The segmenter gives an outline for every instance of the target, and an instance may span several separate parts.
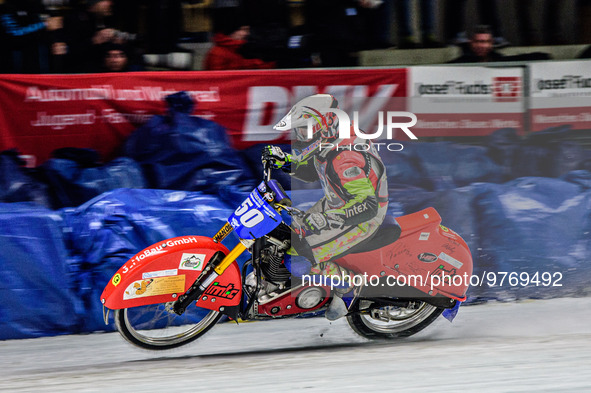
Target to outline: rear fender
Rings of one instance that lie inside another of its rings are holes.
[[[358,254],[350,254],[335,262],[353,271],[367,273],[368,277],[378,279],[385,276],[391,276],[396,279],[381,288],[386,296],[390,293],[397,293],[399,287],[408,285],[418,289],[427,295],[434,296],[440,295],[462,301],[466,299],[466,294],[473,269],[473,263],[471,253],[467,244],[459,235],[452,230],[441,225],[441,218],[435,209],[429,208],[409,215],[395,218],[402,230],[398,240],[377,250]]]
[[[382,265],[386,272],[395,276],[403,276],[398,281],[414,287],[432,296],[440,295],[461,301],[465,300],[470,278],[473,270],[473,264],[471,252],[465,241],[454,231],[441,225],[441,218],[434,208],[428,208],[419,212],[397,219],[402,228],[400,239],[391,245],[389,251],[391,258],[383,260]]]
[[[226,255],[230,252],[224,245],[214,242],[211,238],[200,236],[183,236],[165,240],[150,246],[135,255],[117,271],[105,288],[100,298],[104,306],[110,309],[119,309],[174,301],[180,295],[186,292],[199,276],[207,264],[218,251]],[[220,311],[220,307],[238,306],[242,294],[240,270],[235,260],[206,290],[202,297],[197,302],[199,307]]]

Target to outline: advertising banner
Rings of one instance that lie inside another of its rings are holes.
[[[574,129],[591,129],[591,59],[582,61],[542,62],[529,64],[530,72],[530,119],[532,131],[538,131],[557,126],[570,125]]]
[[[521,68],[454,67],[441,66],[437,67],[412,67],[409,73],[408,96],[408,110],[416,114],[419,121],[413,129],[418,135],[425,137],[446,136],[483,136],[502,128],[514,128],[523,133],[524,100],[523,85],[523,72]]]
[[[406,69],[365,69],[360,70],[297,70],[198,72],[152,72],[108,74],[62,75],[1,75],[0,81],[0,150],[16,148],[22,153],[36,156],[38,164],[49,158],[51,151],[61,147],[82,147],[98,150],[105,159],[116,157],[118,148],[131,132],[155,114],[164,114],[166,106],[164,97],[178,91],[187,91],[197,102],[194,114],[215,121],[225,127],[235,147],[240,148],[267,141],[286,142],[286,135],[273,130],[271,126],[281,119],[296,101],[308,95],[318,93],[331,93],[339,99],[342,108],[375,114],[388,101],[383,98],[406,97]]]

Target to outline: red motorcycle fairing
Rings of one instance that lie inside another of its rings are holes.
[[[119,309],[173,301],[188,290],[201,273],[209,260],[219,251],[226,255],[230,252],[224,245],[214,242],[211,238],[200,236],[183,236],[168,239],[150,246],[136,254],[123,265],[112,278],[101,295],[100,299],[104,306],[110,309]],[[241,275],[238,264],[234,261],[207,289],[196,303],[199,307],[219,311],[221,307],[237,306],[240,302],[242,296]]]
[[[465,300],[473,265],[471,254],[469,248],[463,239],[455,232],[441,225],[441,218],[435,209],[431,207],[418,212],[395,218],[402,230],[399,239],[394,242],[376,250],[354,254],[349,254],[335,261],[336,263],[354,271],[367,273],[368,281],[373,277],[380,278],[387,276],[397,277],[388,285],[393,287],[406,285],[414,287],[431,296],[441,295],[461,301]]]

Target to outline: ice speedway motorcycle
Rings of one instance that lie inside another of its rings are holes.
[[[189,343],[203,335],[225,315],[232,320],[257,320],[321,314],[334,298],[332,282],[325,280],[307,282],[291,277],[281,258],[289,247],[292,231],[281,215],[302,215],[302,211],[295,208],[279,183],[271,177],[271,168],[265,163],[263,180],[234,212],[218,233],[212,238],[201,236],[182,236],[161,241],[142,250],[126,262],[114,275],[101,294],[105,323],[109,321],[109,310],[114,310],[114,318],[117,329],[126,340],[142,348],[155,350],[170,349]],[[464,279],[472,274],[472,258],[467,244],[457,233],[441,225],[441,218],[433,207],[397,218],[394,222],[385,221],[372,238],[335,262],[351,271],[361,274],[371,280],[356,288],[348,298],[348,322],[355,332],[369,339],[408,337],[429,325],[445,310],[455,310],[465,298],[469,283]],[[231,251],[220,242],[234,230],[240,241]],[[241,269],[236,259],[248,250],[252,256]]]

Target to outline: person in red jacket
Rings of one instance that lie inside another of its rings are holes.
[[[276,67],[274,62],[266,62],[262,60],[254,58],[245,58],[240,52],[240,48],[245,44],[250,32],[249,26],[243,23],[237,18],[229,18],[220,23],[213,38],[214,45],[207,54],[204,63],[203,70],[228,70],[251,69],[268,69]]]

